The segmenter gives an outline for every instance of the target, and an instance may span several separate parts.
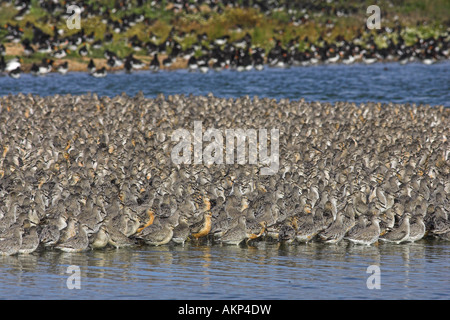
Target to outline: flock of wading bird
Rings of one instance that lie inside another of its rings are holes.
[[[256,245],[261,241],[292,243],[319,241],[336,244],[346,242],[369,245],[382,241],[396,243],[418,241],[425,236],[450,240],[450,146],[449,137],[450,109],[438,106],[368,103],[358,105],[346,102],[326,103],[242,97],[236,99],[208,96],[160,95],[155,98],[145,98],[141,93],[135,96],[100,97],[95,94],[40,97],[36,95],[8,95],[0,98],[0,255],[30,253],[42,247],[72,252],[109,247],[195,243],[243,245]],[[174,164],[170,157],[175,143],[170,136],[179,128],[191,129],[195,121],[202,121],[203,128],[237,129],[277,128],[279,132],[279,146],[279,170],[271,175],[261,175],[262,164],[247,165],[231,164]]]

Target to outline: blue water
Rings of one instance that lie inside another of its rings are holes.
[[[441,105],[450,106],[450,61],[429,65],[418,63],[403,65],[396,63],[379,63],[371,65],[356,64],[348,66],[342,65],[322,65],[307,67],[292,67],[287,69],[271,68],[266,67],[263,71],[238,72],[227,70],[219,72],[210,71],[206,74],[184,70],[157,72],[141,71],[128,74],[121,72],[108,74],[105,78],[94,78],[86,73],[74,72],[63,75],[54,73],[40,77],[24,74],[18,80],[7,77],[0,77],[0,95],[15,94],[20,92],[38,94],[43,96],[55,94],[83,94],[89,92],[95,92],[101,96],[114,96],[123,92],[133,96],[141,90],[146,97],[154,97],[158,94],[184,94],[205,95],[211,92],[218,97],[237,97],[245,95],[275,98],[304,99],[308,101],[349,101],[363,104],[368,101]]]
[[[283,247],[273,244],[263,244],[256,248],[248,247],[197,246],[190,244],[184,246],[141,247],[130,249],[90,251],[85,253],[68,254],[55,251],[42,251],[31,254],[0,258],[0,299],[266,299],[450,299],[450,242],[422,240],[412,244],[370,246],[354,246],[345,242],[336,246],[317,243]],[[81,94],[95,92],[100,95],[114,96],[123,92],[133,96],[141,90],[146,97],[153,97],[160,93],[205,95],[210,92],[219,97],[253,96],[297,99],[304,98],[308,101],[352,101],[360,104],[369,101],[439,105],[450,106],[450,62],[427,66],[415,63],[404,66],[395,63],[370,65],[295,67],[287,69],[266,68],[263,72],[254,71],[239,73],[234,71],[210,72],[206,74],[190,73],[184,70],[154,73],[145,71],[128,74],[123,73],[109,74],[106,78],[96,79],[84,73],[74,72],[66,75],[50,74],[41,78],[25,74],[18,80],[0,76],[0,95],[23,93],[32,93],[44,96],[55,94]],[[366,269],[372,265],[379,267],[380,289],[369,289],[366,282],[371,275]],[[67,273],[68,266],[76,266],[80,269],[79,289],[69,289],[67,283],[71,274]]]
[[[318,299],[450,299],[449,259],[450,245],[446,241],[422,241],[417,243],[397,245],[383,244],[377,247],[357,246],[345,243],[336,246],[317,243],[296,246],[280,247],[275,244],[267,244],[259,248],[208,246],[185,246],[144,247],[129,249],[92,251],[73,254],[50,251],[11,257],[0,257],[0,299],[187,299],[281,299],[285,300]],[[366,282],[373,274],[366,269],[372,265],[379,267],[379,289],[369,289]],[[75,282],[68,271],[69,266],[79,266],[79,288],[69,289]]]

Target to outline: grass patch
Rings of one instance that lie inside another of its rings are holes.
[[[13,16],[19,12],[14,8],[15,7],[11,4],[2,3],[0,6],[0,23],[3,28],[5,23],[10,21]]]
[[[114,51],[122,58],[132,53],[138,56],[146,54],[145,50],[140,52],[134,52],[127,40],[135,35],[143,42],[149,41],[150,31],[158,36],[160,42],[165,40],[173,27],[177,33],[187,33],[187,37],[178,40],[185,50],[197,41],[197,35],[207,33],[209,41],[228,33],[231,41],[239,39],[248,32],[252,37],[252,43],[268,51],[275,45],[275,38],[280,40],[286,45],[291,39],[298,38],[298,48],[304,50],[307,46],[303,40],[307,35],[309,42],[315,43],[319,37],[323,37],[326,41],[331,42],[339,35],[350,41],[364,27],[367,17],[366,10],[369,5],[373,4],[373,0],[355,1],[334,0],[333,6],[351,9],[351,14],[339,18],[324,11],[306,11],[310,19],[305,23],[295,27],[291,22],[291,17],[303,15],[298,7],[292,15],[286,11],[275,10],[267,15],[254,8],[233,8],[221,5],[222,13],[212,12],[208,5],[202,4],[198,12],[184,13],[174,13],[166,1],[157,1],[156,6],[147,1],[141,8],[136,6],[137,1],[133,0],[130,7],[113,13],[111,18],[116,21],[132,14],[143,14],[147,21],[136,24],[121,34],[113,33],[113,43],[104,45],[104,49],[90,49],[89,57],[102,59],[104,50]],[[405,27],[402,33],[407,45],[414,43],[418,36],[423,38],[436,37],[444,31],[449,22],[450,0],[380,0],[375,3],[380,6],[382,27],[394,25],[394,16]],[[13,18],[17,11],[12,4],[1,3],[0,8],[0,23],[2,27],[7,23],[20,26],[24,31],[24,38],[31,38],[33,34],[32,28],[24,27],[33,24],[52,36],[54,25],[65,31],[63,37],[79,32],[79,30],[69,30],[61,18],[62,10],[50,14],[40,7],[38,0],[32,0],[29,14],[21,21],[15,21]],[[103,23],[101,15],[80,20],[86,35],[94,32],[95,39],[103,39],[109,25]],[[113,8],[116,0],[90,0],[86,3],[101,12]],[[382,47],[386,45],[386,39],[383,34],[373,31],[363,35],[374,35],[376,44]],[[325,24],[330,18],[335,24],[334,29],[326,29]],[[36,54],[29,58],[32,61],[40,61],[44,54]],[[0,28],[0,42],[4,39],[7,33],[5,29]],[[78,52],[69,53],[70,59],[79,59]],[[238,25],[243,31],[234,31]],[[427,21],[426,25],[421,21]]]

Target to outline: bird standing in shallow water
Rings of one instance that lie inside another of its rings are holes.
[[[107,229],[106,225],[102,224],[97,232],[92,238],[92,242],[90,243],[90,247],[93,249],[101,249],[105,247],[109,243],[110,239],[109,233]]]
[[[298,229],[295,235],[295,239],[299,242],[304,242],[308,243],[310,241],[317,235],[320,230],[319,228],[323,228],[315,220],[315,213],[311,212],[307,217],[303,224],[298,226]]]
[[[34,252],[38,247],[40,242],[39,237],[36,226],[31,226],[22,237],[22,242],[21,246],[19,250],[19,253],[24,254],[28,254]]]
[[[294,227],[292,222],[288,223],[281,226],[278,233],[278,241],[281,243],[290,244],[294,242],[296,234],[296,230]]]
[[[336,220],[326,229],[321,233],[319,235],[320,238],[327,243],[330,243],[335,244],[341,241],[344,237],[347,231],[344,225],[343,220],[344,219],[342,211],[338,211],[336,218]]]
[[[143,240],[146,244],[150,245],[157,246],[163,245],[169,243],[173,236],[173,232],[174,226],[170,223],[169,218],[160,218],[149,226],[144,229],[138,234],[136,236],[137,239]]]
[[[203,213],[203,217],[201,221],[190,226],[191,231],[191,235],[197,240],[208,235],[211,230],[212,224],[212,214],[210,210],[211,206],[209,198],[205,196],[200,196],[200,199],[197,199],[197,202],[201,201],[204,205],[202,209],[204,211]]]
[[[185,217],[181,217],[180,216],[178,225],[174,228],[173,233],[172,241],[178,244],[184,245],[185,242],[189,236],[190,232],[189,225],[187,222],[187,218]]]
[[[60,237],[60,231],[56,225],[45,225],[41,232],[39,236],[39,241],[45,246],[53,246],[59,241]]]
[[[247,239],[246,241],[248,245],[249,241],[261,238],[265,233],[267,228],[267,224],[264,220],[258,223],[251,223],[249,224],[247,220],[246,224],[247,234]]]
[[[153,224],[155,218],[154,211],[151,209],[147,209],[146,212],[149,218],[145,225],[137,229],[137,233],[139,233],[144,229],[149,226]]]
[[[134,241],[115,228],[110,222],[106,222],[106,229],[109,236],[108,243],[112,246],[116,248],[127,247],[131,246],[135,244],[135,241]]]
[[[238,245],[245,240],[247,236],[246,227],[246,218],[243,214],[242,216],[238,217],[238,222],[233,229],[232,227],[231,229],[224,233],[220,240],[223,244],[230,245]]]
[[[377,214],[373,214],[370,220],[371,224],[365,227],[360,228],[350,235],[344,238],[356,244],[369,245],[373,244],[378,240],[380,233],[379,218]]]
[[[155,54],[150,64],[149,69],[153,72],[157,72],[160,68],[160,64],[158,58],[158,54]]]
[[[93,76],[97,78],[101,78],[106,77],[107,73],[106,69],[107,68],[103,67],[102,68],[94,70],[91,74]]]
[[[403,216],[403,219],[401,223],[398,228],[392,230],[379,238],[380,240],[388,242],[392,242],[398,244],[404,242],[408,240],[410,235],[410,218],[411,214],[406,212]]]
[[[410,235],[408,239],[408,242],[414,242],[422,239],[426,233],[426,229],[422,214],[421,213],[417,213],[411,217],[410,224]]]
[[[59,240],[60,242],[64,242],[71,238],[75,236],[77,232],[77,228],[79,224],[77,219],[73,217],[69,217],[66,222],[67,224],[65,228],[61,230],[61,232]]]
[[[83,224],[83,225],[79,224],[78,230],[77,234],[66,241],[57,245],[56,248],[62,251],[67,252],[73,253],[74,252],[80,252],[88,250],[89,243],[88,230],[89,230],[88,226]]]
[[[0,255],[5,256],[13,255],[18,253],[21,247],[22,243],[23,228],[19,226],[17,226],[5,234],[0,235]]]
[[[212,215],[210,211],[208,211],[204,213],[203,218],[200,222],[191,226],[191,235],[197,240],[208,235],[211,229],[211,219]]]

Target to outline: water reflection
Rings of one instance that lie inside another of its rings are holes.
[[[397,245],[381,244],[377,246],[358,246],[344,242],[338,245],[325,245],[317,242],[305,245],[289,246],[267,243],[252,247],[205,246],[199,245],[148,247],[129,249],[94,251],[83,253],[63,253],[55,251],[43,251],[36,254],[0,258],[0,298],[91,299],[257,299],[338,299],[342,298],[373,299],[425,298],[446,299],[450,298],[450,287],[448,273],[450,268],[448,258],[450,251],[448,243],[436,241],[421,241],[417,243]],[[381,290],[369,290],[366,286],[368,265],[378,265],[381,271]],[[68,290],[66,283],[68,277],[67,268],[72,265],[80,266],[81,275],[81,290]]]

